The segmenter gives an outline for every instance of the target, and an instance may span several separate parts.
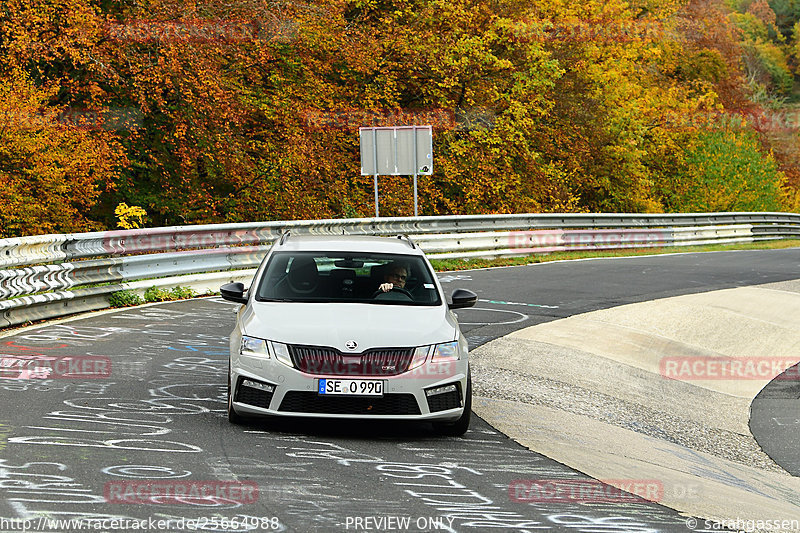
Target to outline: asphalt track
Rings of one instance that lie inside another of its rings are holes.
[[[587,479],[582,474],[523,448],[477,418],[464,439],[438,437],[426,424],[283,421],[243,428],[229,425],[224,412],[227,336],[232,327],[235,306],[216,297],[123,310],[30,329],[0,339],[3,358],[88,356],[110,361],[110,374],[96,379],[0,379],[0,444],[0,527],[2,531],[22,531],[12,519],[30,519],[35,527],[41,517],[107,519],[103,531],[468,531],[687,532],[686,517],[657,504],[609,492],[605,499],[580,503],[521,497],[513,490],[519,480]],[[670,296],[795,279],[800,271],[800,249],[694,254],[554,263],[520,267],[441,274],[446,292],[460,286],[479,293],[477,308],[459,311],[459,320],[473,347],[521,328],[589,311]],[[766,425],[763,438],[783,450],[795,433]],[[191,495],[176,499],[155,495],[153,482],[162,490],[189,490]],[[121,496],[149,484],[136,503],[124,503]],[[110,519],[142,519],[146,523],[114,522]],[[39,530],[75,531],[74,525]],[[174,520],[163,528],[157,520]]]

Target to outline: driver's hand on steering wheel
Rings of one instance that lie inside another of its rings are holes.
[[[388,292],[392,290],[394,284],[386,282],[388,283],[383,283],[379,286],[379,290],[382,292]]]

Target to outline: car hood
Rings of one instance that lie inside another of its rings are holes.
[[[395,305],[332,303],[252,302],[242,316],[243,334],[285,343],[334,347],[343,352],[359,353],[371,348],[386,347],[411,347],[452,341],[456,339],[457,325],[453,316],[445,306],[428,307]],[[344,345],[349,341],[356,341],[356,349],[349,349]]]

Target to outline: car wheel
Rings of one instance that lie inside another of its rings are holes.
[[[453,422],[434,422],[434,429],[440,434],[448,436],[463,436],[469,428],[471,415],[472,394],[471,375],[468,375],[464,410],[462,416],[457,420]]]
[[[229,422],[237,425],[241,425],[246,423],[247,419],[241,415],[236,412],[233,406],[233,397],[231,383],[231,378],[230,363],[229,365],[228,375],[227,382],[227,413]]]

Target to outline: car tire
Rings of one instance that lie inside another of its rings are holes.
[[[230,423],[238,425],[242,425],[247,422],[247,418],[241,415],[236,412],[233,406],[231,380],[231,376],[230,363],[229,365],[228,375],[227,382],[227,411],[228,419]]]
[[[463,435],[468,431],[470,423],[471,416],[472,394],[471,375],[468,374],[464,410],[460,418],[453,422],[434,422],[434,429],[441,435],[458,437]]]

